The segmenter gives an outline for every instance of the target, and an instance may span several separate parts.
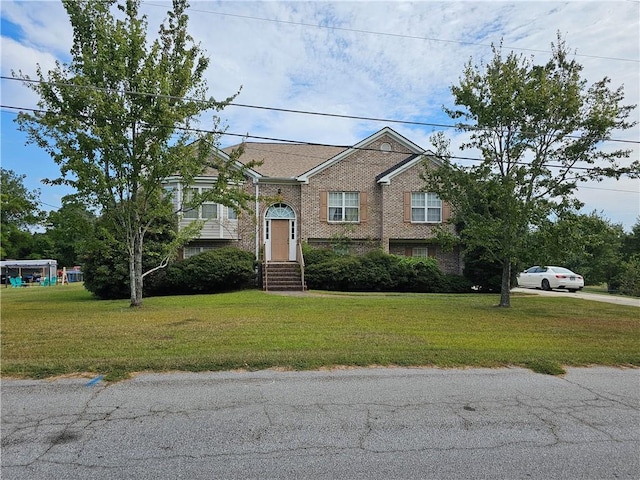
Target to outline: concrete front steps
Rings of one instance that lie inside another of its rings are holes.
[[[302,291],[306,290],[306,285],[303,285],[300,265],[295,262],[270,262],[263,265],[262,280],[263,290],[268,291]]]

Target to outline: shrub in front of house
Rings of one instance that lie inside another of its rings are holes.
[[[127,246],[114,237],[113,233],[118,227],[106,216],[102,216],[94,223],[92,232],[87,232],[87,238],[83,246],[81,258],[85,289],[101,299],[124,299],[130,297],[130,284]],[[160,264],[163,255],[164,245],[175,238],[175,226],[177,222],[171,217],[157,219],[146,238],[143,255],[143,272]]]
[[[471,284],[461,276],[442,274],[435,259],[407,257],[386,254],[378,249],[361,256],[347,255],[334,256],[324,253],[316,256],[305,253],[305,278],[308,288],[312,289],[342,291],[392,291],[434,293],[458,293],[471,291]]]
[[[355,272],[358,276],[352,279],[354,290],[369,291],[392,291],[397,289],[398,281],[402,276],[400,261],[400,257],[393,255],[386,254],[380,250],[374,250],[364,255],[357,257],[358,261],[358,267]]]
[[[443,293],[473,293],[473,284],[470,280],[463,276],[448,274],[444,274],[444,280]]]
[[[341,257],[333,249],[329,248],[320,247],[320,248],[313,247],[306,243],[303,243],[302,248],[305,264],[309,265],[321,263]]]
[[[184,260],[177,261],[161,271],[155,272],[145,283],[146,290],[148,295],[166,295],[214,293],[237,290],[250,287],[255,285],[255,264],[253,254],[235,247],[225,247],[208,251]]]
[[[444,275],[439,268],[435,259],[431,258],[403,257],[398,257],[403,274],[398,276],[399,281],[396,290],[409,292],[436,293],[445,291]]]
[[[358,259],[353,256],[347,255],[345,256],[337,256],[333,259],[317,263],[307,264],[305,268],[305,278],[308,288],[312,289],[344,291],[352,291],[354,283],[359,276],[357,272],[359,265]]]

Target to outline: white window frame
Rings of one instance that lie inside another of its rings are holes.
[[[184,188],[183,193],[183,218],[189,220],[215,220],[219,218],[220,214],[220,207],[217,203],[209,201],[205,202],[193,209],[186,207],[186,203],[188,203],[191,191],[201,194],[207,190],[211,190],[211,187],[195,187]],[[210,215],[207,215],[207,210],[211,209]]]
[[[340,192],[328,192],[327,207],[327,218],[330,223],[360,223],[360,192],[348,192],[342,191]],[[357,212],[354,219],[353,212]],[[351,212],[351,216],[347,214]]]
[[[412,257],[419,258],[428,258],[429,256],[429,251],[428,247],[412,247]]]
[[[211,246],[187,246],[183,248],[183,258],[186,259],[211,250],[215,249],[215,247]]]
[[[427,192],[411,192],[411,223],[442,223],[442,201],[435,193]]]

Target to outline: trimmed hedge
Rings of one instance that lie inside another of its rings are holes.
[[[313,249],[305,247],[305,279],[309,288],[322,290],[345,291],[392,291],[434,293],[458,293],[471,292],[471,283],[463,277],[454,275],[446,275],[441,272],[435,260],[430,258],[405,257],[387,254],[378,249],[361,256],[335,254],[328,249]]]
[[[169,295],[214,293],[230,291],[251,287],[255,285],[255,264],[253,254],[235,247],[224,247],[205,252],[174,263],[166,268],[151,275],[149,279],[145,279],[145,289],[148,295]]]

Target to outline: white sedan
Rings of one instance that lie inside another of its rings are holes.
[[[542,290],[563,289],[573,292],[584,288],[584,280],[582,276],[577,274],[566,268],[555,266],[534,266],[517,275],[518,287],[537,288],[541,288]]]

